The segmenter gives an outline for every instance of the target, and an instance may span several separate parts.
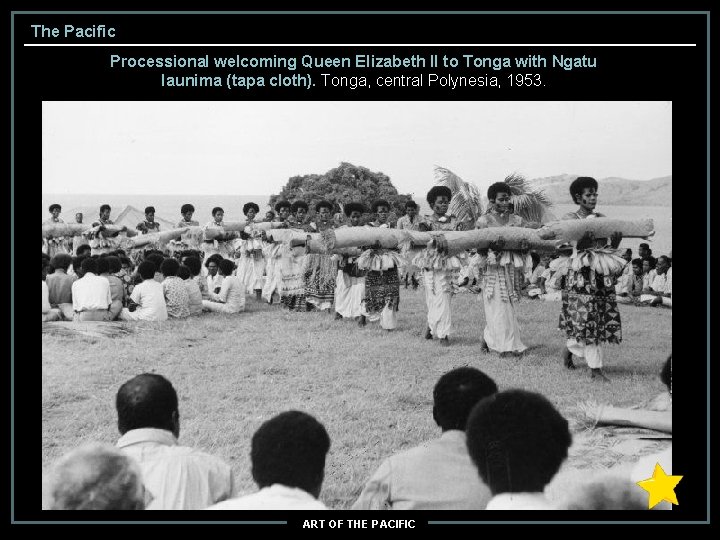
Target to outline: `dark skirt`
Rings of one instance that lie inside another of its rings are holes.
[[[304,277],[306,303],[320,305],[328,303],[333,304],[335,289],[337,273],[337,264],[332,257],[332,255],[316,254],[307,254],[305,260]]]
[[[366,275],[365,284],[365,293],[364,304],[366,312],[369,314],[381,312],[386,306],[396,311],[398,310],[400,294],[400,284],[397,267],[383,271],[368,271]]]
[[[589,268],[584,268],[578,271],[570,270],[565,278],[565,285],[562,292],[562,305],[558,328],[565,333],[568,339],[574,339],[581,344],[591,344],[612,343],[619,344],[622,340],[622,331],[620,315],[617,304],[613,278],[604,278],[591,273]]]

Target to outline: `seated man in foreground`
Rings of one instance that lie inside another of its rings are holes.
[[[461,367],[444,374],[434,388],[433,418],[442,430],[441,437],[390,457],[384,461],[367,483],[352,509],[365,509],[484,510],[490,498],[490,491],[478,477],[467,450],[465,432],[465,426],[471,410],[479,401],[497,392],[497,387],[494,381],[477,369],[469,367]]]
[[[118,428],[121,436],[116,445],[140,464],[145,485],[153,499],[146,509],[171,510],[203,509],[234,495],[234,480],[231,468],[220,459],[190,447],[179,446],[178,439],[180,430],[177,393],[169,381],[160,375],[145,373],[137,376],[123,384],[117,393],[116,402],[118,417]]]
[[[252,477],[260,488],[258,492],[221,503],[208,509],[213,510],[327,510],[326,506],[318,500],[324,478],[325,460],[330,447],[330,439],[323,425],[310,415],[297,411],[286,411],[263,423],[253,436],[251,446]]]

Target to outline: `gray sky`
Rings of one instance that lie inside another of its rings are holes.
[[[643,180],[672,174],[672,104],[668,102],[414,102],[277,102],[43,102],[42,141],[43,193],[166,194],[276,194],[292,175],[324,172],[345,161],[387,174],[401,193],[424,194],[433,182],[434,165],[441,165],[482,188],[514,171],[531,178],[568,173],[602,178],[612,176]]]

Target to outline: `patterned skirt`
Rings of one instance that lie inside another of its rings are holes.
[[[365,284],[365,297],[363,301],[365,309],[368,314],[377,313],[381,312],[386,306],[396,311],[399,307],[400,291],[400,283],[397,267],[383,271],[368,271],[366,275]]]
[[[305,257],[304,276],[305,292],[306,302],[322,308],[331,306],[334,300],[335,288],[337,273],[337,264],[332,255],[318,254],[307,254]]]
[[[578,271],[569,270],[566,280],[566,285],[562,292],[562,307],[559,322],[559,329],[565,332],[568,339],[575,339],[581,344],[600,344],[605,342],[619,344],[622,340],[622,331],[620,315],[617,304],[614,287],[613,278],[605,278],[590,272],[589,268],[584,268]]]
[[[281,304],[291,311],[307,311],[306,305],[303,275],[303,269],[304,255],[296,255],[290,253],[282,256],[277,263],[280,267],[282,276],[280,286]]]

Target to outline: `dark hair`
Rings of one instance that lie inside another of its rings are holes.
[[[665,362],[661,371],[660,376],[661,380],[667,387],[669,392],[672,393],[672,355],[670,355]]]
[[[151,428],[173,431],[173,413],[178,410],[178,399],[177,394],[171,383],[161,375],[148,373],[144,373],[133,378],[123,384],[118,391],[116,398],[116,408],[118,416],[118,430],[122,434],[134,429]]]
[[[309,207],[307,203],[301,200],[300,200],[293,202],[290,210],[292,214],[296,213],[299,208],[303,208],[307,211]]]
[[[100,257],[96,260],[96,264],[97,274],[109,273],[109,263],[107,259],[107,257]]]
[[[624,253],[629,255],[632,256],[632,249],[628,248],[627,248]]]
[[[164,256],[154,252],[146,253],[144,259],[145,262],[151,262],[155,267],[155,271],[160,271],[161,266],[165,258]]]
[[[274,218],[276,215],[275,211],[274,211],[271,209],[266,211],[266,215],[269,214]]]
[[[431,209],[434,205],[437,197],[441,196],[445,196],[450,200],[452,197],[452,192],[450,188],[446,186],[433,186],[427,194],[426,199]]]
[[[84,273],[91,272],[97,275],[97,260],[91,257],[85,257],[81,264],[81,268]]]
[[[358,202],[349,202],[344,207],[344,213],[348,218],[353,211],[359,211],[362,215],[365,211],[365,208],[363,204]]]
[[[174,258],[165,258],[160,267],[160,271],[165,277],[172,276],[176,276],[179,268],[181,264]]]
[[[211,215],[214,216],[218,212],[223,212],[224,214],[224,211],[222,207],[214,207],[211,212]]]
[[[50,265],[55,269],[61,269],[66,271],[72,263],[72,257],[65,253],[57,253],[50,261]]]
[[[146,260],[141,262],[137,269],[137,273],[145,280],[150,280],[154,278],[155,273],[156,269],[156,265],[150,261]]]
[[[274,207],[277,212],[280,212],[282,208],[286,208],[290,209],[292,205],[289,201],[285,200],[281,200],[276,203]]]
[[[333,204],[330,202],[326,200],[322,200],[315,204],[315,212],[319,212],[321,208],[328,208],[332,213],[333,209]]]
[[[207,268],[210,262],[215,262],[219,267],[219,264],[223,259],[222,255],[218,254],[220,253],[215,253],[206,259],[205,263],[205,267]]]
[[[416,202],[412,200],[409,200],[405,202],[405,208],[412,208],[417,209],[418,207],[417,203]]]
[[[466,366],[454,369],[442,375],[436,384],[433,391],[433,416],[436,422],[444,431],[451,430],[459,430],[464,431],[469,414],[475,405],[484,398],[498,392],[497,384],[489,377],[478,369]]]
[[[82,262],[89,257],[85,256],[77,256],[72,259],[72,263],[73,269],[74,270],[76,274],[78,274],[82,267]]]
[[[390,203],[386,200],[382,199],[379,199],[374,201],[371,205],[372,212],[377,212],[377,208],[381,206],[383,206],[387,207],[388,211],[392,208],[391,207]]]
[[[76,250],[76,256],[80,256],[80,252],[81,253],[90,249],[91,251],[91,247],[87,244],[85,244],[78,246],[78,248]]]
[[[661,259],[664,259],[669,266],[670,261],[669,257],[665,255],[660,255],[658,258],[657,256],[656,263]]]
[[[314,494],[318,492],[323,480],[326,456],[330,447],[330,439],[323,425],[310,415],[297,411],[286,411],[263,423],[252,437],[251,448],[252,476],[260,488],[276,484],[299,488]]]
[[[649,251],[651,251],[651,248],[650,248],[648,243],[640,243],[639,246],[640,247],[647,249]]]
[[[132,266],[132,262],[129,257],[121,256],[119,259],[121,266],[125,264],[125,265]]]
[[[259,207],[256,203],[252,202],[249,202],[243,205],[243,214],[247,216],[249,209],[254,209],[256,214],[259,212]]]
[[[647,261],[649,264],[649,268],[651,269],[655,269],[657,263],[657,259],[654,257],[651,256],[645,259],[641,259],[644,261]]]
[[[200,274],[202,266],[202,264],[199,258],[194,256],[189,256],[184,259],[184,264],[190,271],[192,276],[196,276]]]
[[[228,259],[223,259],[218,263],[218,267],[223,276],[230,276],[235,268],[235,264],[232,260]]]
[[[594,188],[596,191],[598,188],[598,182],[594,178],[590,177],[578,177],[570,184],[569,191],[571,196],[572,202],[577,204],[576,200],[576,196],[581,195],[586,188]]]
[[[511,390],[498,393],[481,401],[471,412],[466,429],[466,438],[469,453],[484,483],[488,485],[493,495],[508,492],[542,492],[557,472],[568,454],[571,438],[567,421],[545,397],[539,394],[522,390]]]
[[[183,280],[186,280],[192,277],[191,271],[188,267],[184,265],[180,265],[178,270],[177,273],[177,277],[178,277]]]
[[[532,260],[532,270],[535,270],[540,262],[540,256],[537,252],[531,251],[530,256]]]
[[[639,266],[642,270],[643,264],[643,259],[641,258],[634,258],[636,259],[632,259],[631,264],[634,266]]]
[[[490,201],[494,201],[499,193],[507,193],[508,195],[512,195],[512,191],[509,185],[505,182],[496,182],[491,185],[488,189],[487,196]]]
[[[111,210],[111,206],[108,204],[104,204],[100,206],[100,213],[102,213],[107,210]]]
[[[49,205],[49,212],[52,213],[54,209],[62,210],[61,209],[61,205],[56,203]]]
[[[122,267],[120,259],[116,256],[110,256],[106,257],[109,267],[109,272],[113,274],[121,271]]]
[[[181,214],[184,214],[188,212],[194,212],[195,210],[194,206],[191,204],[187,203],[182,205],[180,210]]]
[[[155,209],[153,206],[149,206],[145,208],[144,213],[146,214],[151,213],[155,213]]]

